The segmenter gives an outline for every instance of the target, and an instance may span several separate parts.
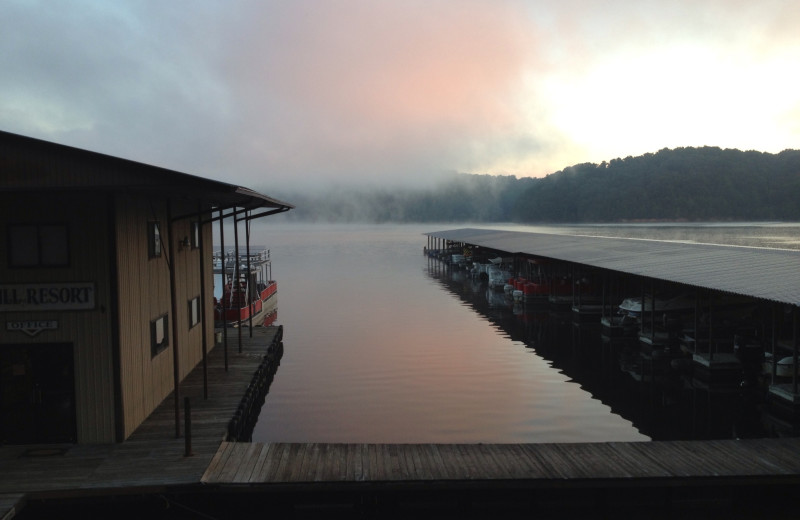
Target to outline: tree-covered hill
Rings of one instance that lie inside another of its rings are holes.
[[[576,165],[547,176],[520,194],[512,212],[512,220],[523,222],[608,222],[638,220],[679,220],[700,221],[723,220],[800,220],[800,150],[789,150],[776,154],[711,147],[664,149],[656,153],[595,164],[591,163]]]
[[[338,188],[322,193],[285,191],[273,195],[296,204],[297,208],[285,217],[292,220],[348,222],[563,222],[678,221],[738,221],[769,220],[800,221],[800,150],[787,150],[777,154],[712,147],[663,149],[637,157],[628,157],[598,164],[588,163],[571,166],[542,178],[462,174],[454,176],[430,189],[374,189]]]

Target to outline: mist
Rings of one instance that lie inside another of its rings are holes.
[[[533,183],[535,179],[527,178],[519,179],[515,176],[504,176],[449,173],[423,184],[413,185],[396,185],[388,188],[371,185],[360,185],[343,183],[309,188],[304,190],[275,188],[269,194],[296,205],[296,209],[276,217],[276,220],[291,221],[337,223],[374,223],[465,222],[470,221],[493,222],[508,222],[511,218],[511,211],[517,195]]]

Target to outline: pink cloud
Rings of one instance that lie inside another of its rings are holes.
[[[260,17],[254,17],[241,45],[248,50],[228,71],[247,103],[243,108],[262,112],[261,131],[267,130],[273,140],[271,159],[279,159],[290,168],[304,163],[303,169],[334,162],[352,168],[365,161],[391,161],[399,167],[425,167],[426,163],[448,162],[440,157],[460,153],[471,140],[514,129],[519,116],[513,109],[514,96],[521,89],[522,75],[535,57],[536,45],[532,31],[515,3],[475,1],[447,2],[414,1],[394,2],[351,1],[347,2],[294,2],[264,11]],[[436,170],[441,164],[427,164]],[[428,150],[436,147],[436,157]],[[278,150],[275,138],[284,149]]]

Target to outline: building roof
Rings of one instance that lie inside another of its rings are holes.
[[[0,191],[50,191],[81,190],[104,191],[154,191],[187,198],[214,207],[224,209],[234,207],[252,210],[262,208],[284,211],[295,206],[244,187],[112,156],[6,132],[0,131]]]
[[[800,306],[800,251],[792,250],[620,238],[596,237],[465,228],[430,233],[426,235],[516,254],[526,254],[559,260],[703,288],[759,298],[792,305]]]

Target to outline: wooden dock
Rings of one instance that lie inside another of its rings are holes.
[[[124,510],[131,518],[152,513],[153,502],[142,505],[143,500],[158,497],[158,506],[180,502],[213,517],[224,518],[230,514],[263,513],[265,506],[278,515],[295,515],[300,508],[312,506],[316,513],[329,514],[345,511],[367,517],[447,513],[457,515],[503,512],[525,514],[545,511],[556,515],[580,503],[581,516],[630,512],[632,497],[647,497],[634,512],[639,515],[664,507],[677,512],[688,499],[690,512],[698,513],[697,500],[713,504],[698,511],[743,512],[742,504],[758,503],[758,509],[738,518],[758,517],[771,506],[770,512],[800,511],[800,438],[620,443],[521,444],[358,444],[225,442],[227,426],[276,331],[274,328],[256,329],[239,355],[232,336],[228,351],[229,371],[224,371],[222,348],[214,349],[209,358],[209,400],[203,400],[202,371],[197,368],[181,386],[181,395],[192,397],[192,456],[184,456],[184,439],[175,437],[173,400],[169,397],[127,441],[116,445],[0,446],[0,520],[8,520],[22,508],[43,517],[69,510],[69,501],[107,499],[112,496],[115,517]]]
[[[94,445],[9,445],[0,447],[0,520],[8,512],[24,503],[21,497],[30,500],[164,491],[173,487],[198,485],[201,477],[225,438],[229,422],[236,411],[244,394],[268,347],[278,333],[278,327],[253,328],[253,338],[249,338],[249,330],[243,330],[243,353],[238,352],[238,331],[229,328],[227,356],[229,370],[225,370],[223,347],[213,348],[208,357],[208,376],[209,398],[204,400],[202,366],[195,368],[180,386],[180,397],[190,397],[192,426],[192,456],[185,456],[184,425],[181,421],[182,438],[175,438],[174,396],[169,396],[127,440],[118,444]]]
[[[556,487],[585,486],[589,483],[614,486],[635,484],[640,487],[651,481],[660,484],[684,485],[690,481],[725,479],[728,483],[751,481],[761,478],[800,484],[800,438],[739,440],[534,444],[342,444],[298,443],[223,443],[202,478],[202,483],[221,486],[242,485],[258,486],[271,484],[356,483],[425,483],[515,481],[534,487]]]
[[[748,440],[686,441],[622,443],[508,444],[400,444],[224,443],[201,479],[210,492],[213,488],[216,504],[248,504],[254,512],[267,507],[296,515],[304,507],[311,507],[319,516],[344,512],[365,517],[426,518],[514,517],[581,518],[633,517],[668,518],[795,518],[800,508],[800,439],[754,439]]]

